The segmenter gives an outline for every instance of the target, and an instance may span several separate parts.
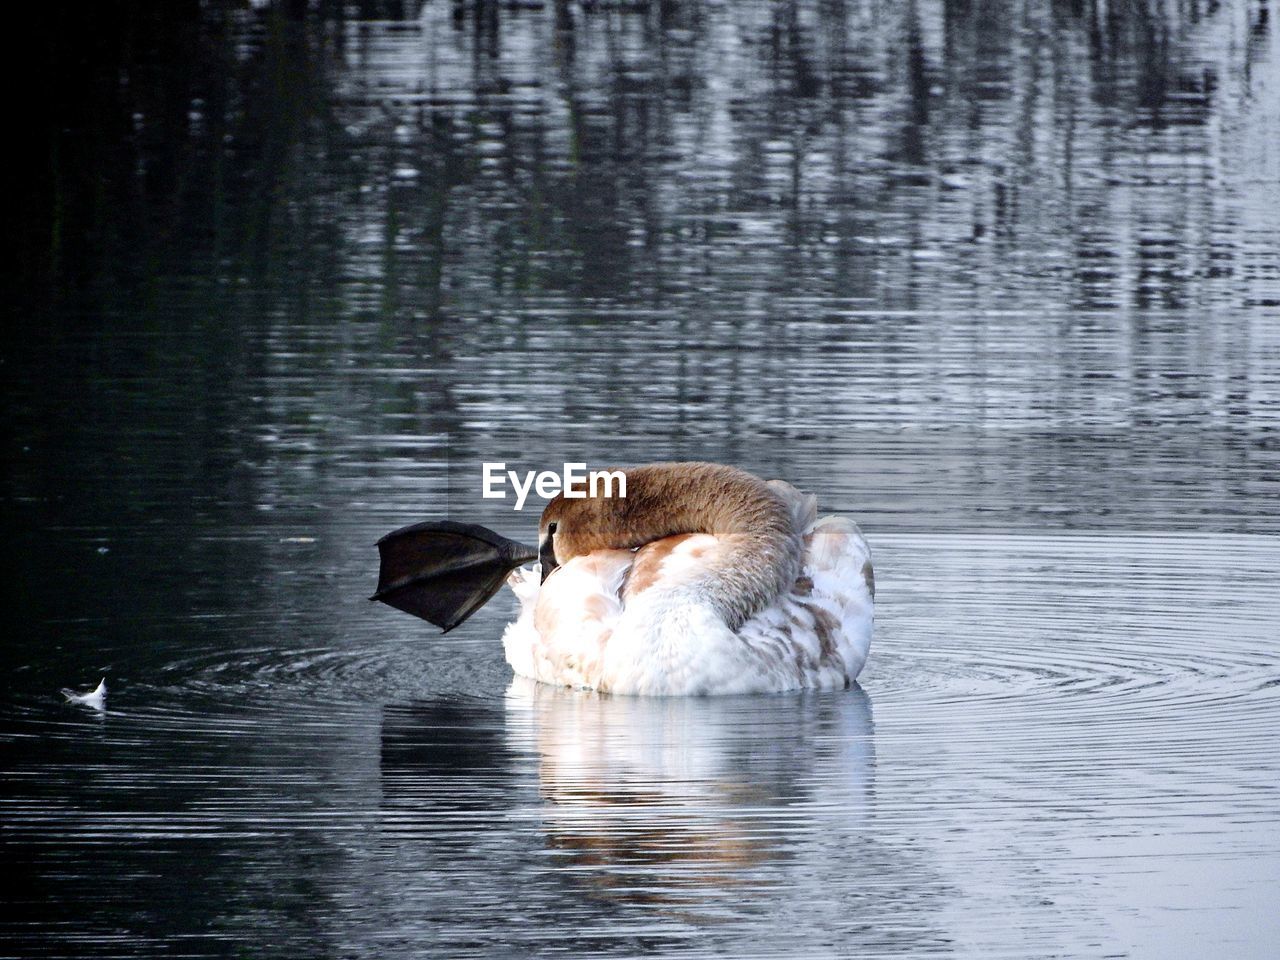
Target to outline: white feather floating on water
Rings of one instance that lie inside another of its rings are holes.
[[[105,698],[107,691],[104,677],[92,692],[81,694],[65,687],[60,691],[69,702],[86,706],[99,711],[105,711]]]

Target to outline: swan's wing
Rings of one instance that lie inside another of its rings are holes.
[[[793,590],[745,623],[738,634],[756,653],[763,667],[775,675],[788,677],[788,686],[827,688],[847,686],[860,673],[869,652],[873,620],[873,580],[869,549],[856,525],[843,517],[828,517],[816,523],[805,537],[804,569]]]
[[[624,603],[629,603],[642,594],[654,587],[676,586],[696,576],[702,568],[707,557],[716,550],[718,543],[716,536],[708,534],[678,534],[649,543],[635,552],[633,562],[627,574],[621,595]]]
[[[843,517],[829,516],[817,522],[806,537],[805,572],[812,584],[811,592],[802,602],[830,632],[836,657],[843,666],[849,681],[857,677],[868,656],[873,625],[875,583],[870,549],[857,524]]]

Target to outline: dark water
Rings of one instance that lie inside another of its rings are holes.
[[[1,926],[4,956],[373,956],[671,952],[736,956],[1271,957],[1280,932],[1280,588],[1280,52],[1267,3],[824,3],[180,4],[47,12],[22,53],[46,82],[14,108],[32,170],[10,204],[2,508],[13,564],[0,674],[0,846],[16,888]],[[675,458],[720,459],[791,480],[862,523],[877,556],[877,633],[861,689],[837,695],[662,701],[605,698],[514,683],[500,653],[503,599],[442,642],[423,624],[365,601],[377,576],[373,540],[396,525],[446,513],[531,539],[535,514],[480,498],[480,461],[533,467]],[[106,713],[65,705],[57,691],[108,678]]]

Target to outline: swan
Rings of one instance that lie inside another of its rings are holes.
[[[874,576],[869,548],[856,523],[842,517],[816,518],[816,500],[782,481],[766,481],[733,466],[676,461],[626,469],[626,497],[554,497],[543,510],[536,552],[482,527],[445,521],[403,527],[379,541],[383,566],[376,598],[452,630],[507,583],[520,602],[519,614],[502,635],[506,660],[517,674],[546,683],[623,694],[667,696],[735,694],[849,687],[865,665],[873,632]]]

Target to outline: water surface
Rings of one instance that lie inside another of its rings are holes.
[[[269,4],[51,20],[30,49],[57,68],[29,125],[40,169],[14,207],[16,292],[7,304],[5,481],[0,502],[15,564],[2,666],[0,844],[20,890],[2,932],[19,956],[506,956],[514,953],[1030,957],[1269,956],[1280,931],[1280,674],[1276,666],[1280,389],[1280,55],[1265,3],[1216,4],[957,3]],[[672,458],[720,459],[788,479],[861,522],[877,557],[877,636],[859,690],[820,695],[654,702],[532,687],[512,679],[497,641],[511,604],[503,597],[449,637],[365,599],[377,578],[373,540],[394,526],[436,515],[478,521],[531,540],[535,517],[479,497],[479,463],[635,462]],[[61,703],[60,686],[90,687],[105,674],[110,691],[104,715]]]

